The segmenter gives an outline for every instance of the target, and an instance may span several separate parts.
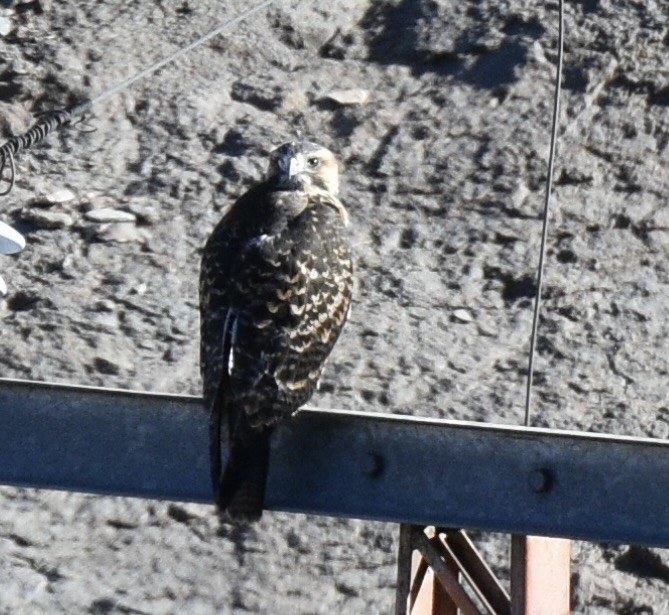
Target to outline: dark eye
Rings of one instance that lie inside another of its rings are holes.
[[[307,165],[311,168],[316,168],[318,167],[320,163],[320,159],[316,157],[312,157],[307,159]]]

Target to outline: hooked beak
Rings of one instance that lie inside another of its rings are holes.
[[[280,173],[279,180],[280,185],[291,187],[297,187],[301,181],[297,178],[306,170],[306,163],[304,155],[300,153],[291,154],[285,156],[279,160],[279,169]]]
[[[290,179],[304,171],[306,167],[305,162],[305,157],[301,154],[297,154],[296,156],[292,156],[289,160],[287,166],[287,174],[289,179]]]

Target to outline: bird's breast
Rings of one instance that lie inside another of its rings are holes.
[[[317,327],[312,332],[315,338],[326,340],[330,337],[325,325],[342,326],[350,293],[352,270],[349,249],[343,238],[343,225],[337,212],[320,207],[307,209],[277,232],[261,234],[247,245],[244,264],[245,275],[239,275],[235,284],[240,305],[259,329],[276,331],[284,328],[293,330],[292,336],[306,334],[307,325]],[[268,327],[271,320],[273,327]]]

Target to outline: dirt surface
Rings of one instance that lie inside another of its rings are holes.
[[[525,369],[539,240],[555,64],[556,4],[513,0],[433,0],[297,2],[277,0],[273,7],[93,110],[89,125],[61,131],[17,160],[17,187],[1,201],[1,218],[24,233],[29,244],[19,256],[1,258],[9,293],[2,304],[2,376],[190,394],[199,394],[197,287],[200,247],[227,205],[263,174],[268,149],[301,134],[337,151],[345,167],[342,198],[351,212],[357,283],[351,320],[328,366],[316,405],[518,424],[522,421]],[[667,395],[669,316],[669,231],[667,145],[669,141],[669,12],[665,2],[583,0],[568,3],[563,107],[537,369],[535,425],[666,438],[669,431]],[[0,491],[0,613],[389,613],[395,596],[396,525],[269,513],[251,530],[218,529],[211,507],[5,488]],[[248,5],[237,2],[1,0],[0,5],[0,136],[25,131],[35,113],[91,97],[189,42]],[[669,554],[664,550],[574,543],[574,613],[668,613]],[[477,536],[495,569],[504,577],[508,542],[501,537]]]

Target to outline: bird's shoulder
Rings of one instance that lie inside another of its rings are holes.
[[[243,241],[246,237],[255,233],[256,229],[264,227],[271,217],[273,206],[272,191],[265,181],[252,187],[235,200],[231,206],[227,209],[209,237],[208,244],[224,241],[236,240]]]

